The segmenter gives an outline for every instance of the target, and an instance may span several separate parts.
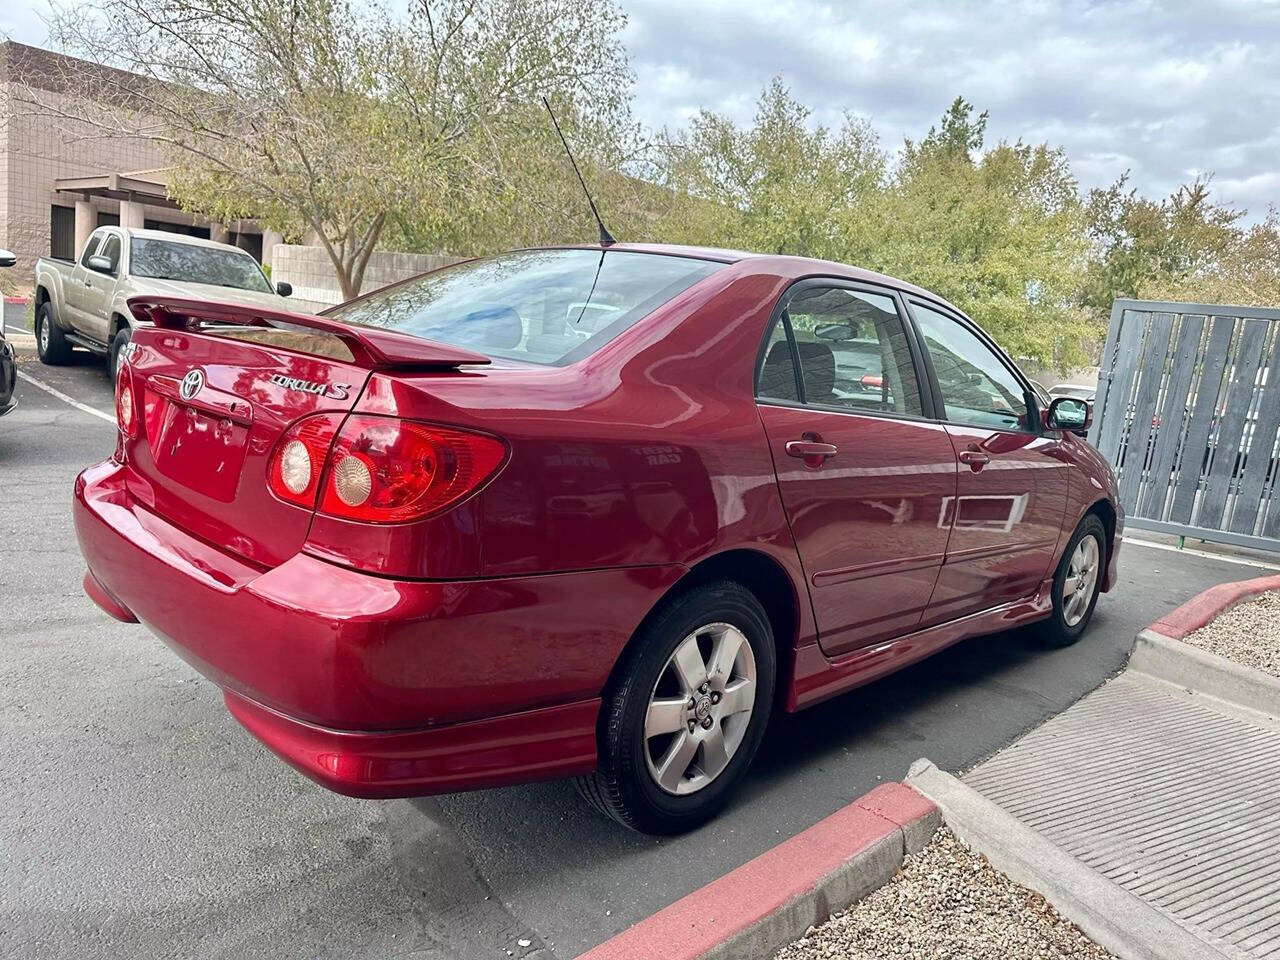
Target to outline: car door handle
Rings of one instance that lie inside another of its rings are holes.
[[[789,456],[820,462],[837,454],[838,448],[833,444],[815,441],[793,440],[785,443],[785,451]]]
[[[971,466],[975,471],[980,469],[985,465],[990,462],[990,456],[982,451],[975,449],[967,449],[962,451],[957,455],[960,462]]]

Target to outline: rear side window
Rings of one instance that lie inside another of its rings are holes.
[[[569,364],[591,353],[666,302],[726,265],[698,259],[635,252],[566,249],[521,251],[451,267],[331,309],[326,316],[350,323],[390,328],[421,337],[477,350],[487,355],[550,365]]]
[[[806,286],[788,296],[766,348],[757,395],[763,398],[791,400],[796,397],[785,395],[788,387],[795,392],[794,373],[789,385],[790,349],[795,349],[804,401],[811,405],[841,408],[856,412],[923,416],[918,378],[908,345],[904,325],[892,297],[838,286]],[[789,349],[785,334],[789,330],[792,343]]]

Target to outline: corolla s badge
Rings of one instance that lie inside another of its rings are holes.
[[[312,394],[338,400],[344,400],[348,398],[348,391],[352,385],[345,383],[334,383],[328,384],[321,382],[309,381],[280,374],[272,374],[268,379],[273,383],[286,389]]]
[[[192,369],[185,374],[181,382],[180,389],[180,395],[185,400],[190,400],[204,387],[204,376],[201,370],[196,369]]]

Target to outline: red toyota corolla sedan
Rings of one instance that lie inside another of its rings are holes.
[[[374,293],[317,317],[182,300],[135,300],[130,307],[144,320],[119,378],[117,452],[77,478],[74,511],[90,597],[117,619],[144,623],[223,690],[231,713],[279,756],[330,789],[364,798],[417,795],[576,775],[587,798],[621,822],[649,832],[680,832],[712,816],[746,772],[773,710],[795,711],[899,669],[965,637],[1039,620],[1046,643],[1069,644],[1087,627],[1099,591],[1113,586],[1122,521],[1111,468],[1076,434],[1089,416],[1085,401],[1064,397],[1042,410],[1027,378],[972,321],[937,296],[891,278],[828,262],[704,249],[620,244],[521,251],[449,267]]]

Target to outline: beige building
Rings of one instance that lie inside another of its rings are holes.
[[[165,158],[159,146],[137,138],[103,136],[100,131],[78,130],[52,114],[67,111],[67,77],[98,74],[133,79],[130,74],[11,41],[0,43],[0,245],[18,254],[17,280],[24,285],[31,281],[37,256],[75,257],[93,228],[105,224],[162,229],[233,243],[269,264],[279,236],[248,220],[224,226],[194,219],[167,198]]]

